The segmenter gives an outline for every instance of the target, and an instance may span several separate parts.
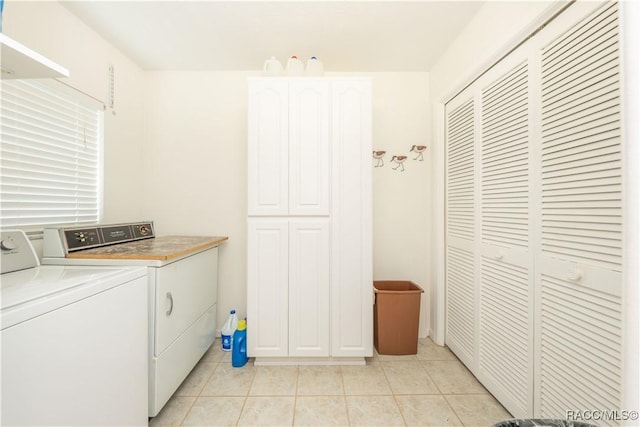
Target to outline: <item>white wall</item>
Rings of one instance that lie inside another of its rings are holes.
[[[243,314],[246,308],[246,140],[247,76],[258,72],[144,72],[56,2],[44,1],[25,2],[11,1],[5,4],[2,29],[8,35],[69,69],[72,77],[64,80],[70,85],[106,103],[108,91],[108,68],[111,63],[115,68],[115,109],[105,111],[105,170],[104,223],[147,219],[154,220],[159,234],[201,234],[230,236],[220,251],[219,325],[230,308],[236,308]],[[407,159],[404,172],[392,170],[389,161],[392,155],[408,155],[412,145],[429,145],[429,86],[427,73],[374,73],[374,149],[387,151],[385,168],[372,168],[374,184],[374,278],[412,280],[425,288],[422,304],[420,335],[428,334],[429,254],[429,218],[425,215],[430,205],[430,149],[425,153],[423,162]]]
[[[158,234],[196,234],[229,236],[229,240],[222,244],[219,254],[218,329],[233,307],[242,318],[246,315],[246,259],[247,165],[246,144],[247,72],[179,72],[148,72],[145,81],[145,160],[141,176],[145,184],[144,216],[154,219]]]
[[[145,97],[145,154],[144,158],[145,216],[154,219],[159,234],[193,234],[228,235],[229,239],[220,254],[219,326],[231,308],[237,309],[242,317],[246,314],[246,196],[247,155],[246,151],[247,77],[258,72],[202,72],[173,71],[147,73]],[[410,279],[424,287],[428,287],[428,220],[423,216],[429,205],[428,151],[423,162],[407,160],[404,172],[392,170],[388,162],[393,154],[408,155],[412,145],[429,145],[427,139],[429,132],[425,119],[428,115],[428,73],[374,73],[374,148],[388,151],[385,168],[373,168],[374,190],[374,279]],[[420,334],[427,336],[428,302],[424,300]]]
[[[432,147],[431,132],[427,120],[430,115],[428,73],[373,73],[373,149],[387,151],[384,160],[384,167],[373,168],[373,246],[374,280],[410,280],[421,286],[426,292],[422,295],[419,335],[423,337],[429,335],[429,307],[431,256],[430,251],[431,231],[429,214],[431,203],[430,160]],[[398,165],[390,162],[393,155],[404,155],[409,157],[404,163],[404,173],[400,169],[392,170]],[[415,160],[416,154],[409,151],[413,145],[427,145],[427,149],[423,154],[423,161]]]
[[[70,70],[70,78],[60,79],[102,102],[107,103],[109,63],[115,66],[116,114],[109,110],[105,112],[104,157],[105,161],[104,210],[104,222],[112,222],[139,219],[142,212],[138,201],[143,189],[140,177],[140,170],[142,131],[142,83],[144,74],[142,70],[56,2],[46,1],[5,1],[3,16],[3,33]]]

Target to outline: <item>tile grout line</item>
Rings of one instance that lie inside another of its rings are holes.
[[[408,425],[401,407],[396,396],[396,394],[388,378],[386,370],[384,368],[384,363],[380,362],[381,368],[381,369],[389,387],[391,394],[392,397],[400,414],[404,426]]]
[[[291,426],[295,426],[296,411],[298,395],[299,384],[300,378],[300,365],[296,365],[296,381],[294,395],[293,410],[292,417]]]
[[[256,372],[254,372],[254,373],[249,384],[247,388],[246,393],[244,396],[244,400],[237,417],[236,421],[234,425],[237,426],[239,425],[239,422],[242,417],[248,399],[250,394],[250,391],[256,376]]]
[[[193,407],[200,397],[206,385],[213,375],[213,373],[217,370],[219,366],[219,361],[214,365],[216,365],[207,378],[203,383],[202,387],[200,389],[185,414],[181,420],[178,425],[181,427],[189,416]],[[197,362],[196,366],[200,365],[202,358]],[[208,351],[210,351],[211,347],[205,353],[204,357]],[[215,343],[215,340],[212,344],[212,347]],[[188,376],[187,377],[183,382],[187,380]]]
[[[344,378],[343,365],[340,365],[339,368],[343,395],[342,393],[342,398],[345,410],[345,412],[347,420],[347,425],[351,427],[351,418],[349,412],[349,407],[347,401],[347,397],[345,383]],[[366,361],[365,364],[366,366]]]

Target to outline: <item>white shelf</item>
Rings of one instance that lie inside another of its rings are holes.
[[[69,77],[69,71],[65,68],[36,52],[10,38],[5,35],[0,33],[1,57],[0,55],[1,79],[30,78],[46,78]]]

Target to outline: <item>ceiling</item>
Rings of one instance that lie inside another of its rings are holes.
[[[327,72],[428,71],[482,5],[483,1],[403,1],[397,0],[375,1],[368,0],[284,1],[245,1],[241,0],[177,1],[156,0],[126,1],[74,0],[60,3],[145,70],[257,70],[262,68],[265,60],[273,55],[285,65],[288,57],[295,55],[304,60],[315,54],[322,62]]]

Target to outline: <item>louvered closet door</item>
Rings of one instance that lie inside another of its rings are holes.
[[[472,95],[463,93],[446,106],[446,138],[447,142],[446,157],[446,292],[446,343],[465,364],[472,369],[476,363],[477,323],[476,271],[476,243],[476,201],[475,182],[476,164],[475,155],[476,133],[476,114],[474,101]]]
[[[541,354],[535,365],[539,380],[536,413],[546,418],[564,417],[568,409],[620,409],[621,395],[622,305],[622,191],[618,33],[618,7],[616,3],[608,3],[597,11],[551,42],[541,51],[542,71],[541,223],[541,254],[537,260],[538,316],[536,343]],[[614,423],[603,419],[600,424]]]
[[[533,257],[530,247],[531,228],[530,211],[531,204],[530,153],[531,132],[529,65],[522,52],[504,61],[485,77],[492,82],[483,85],[481,93],[481,161],[480,216],[481,226],[480,295],[479,362],[476,375],[515,417],[529,417],[533,410],[533,277]]]

